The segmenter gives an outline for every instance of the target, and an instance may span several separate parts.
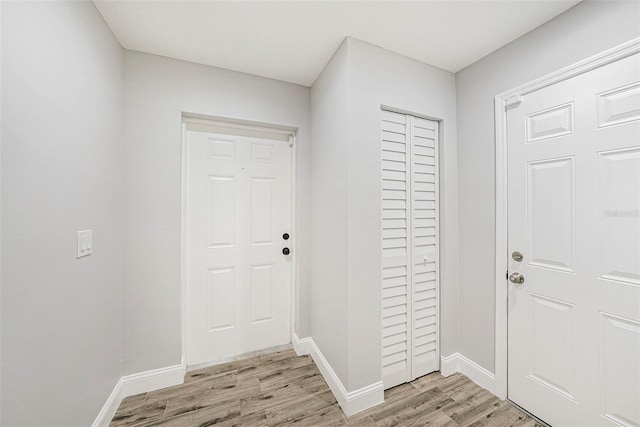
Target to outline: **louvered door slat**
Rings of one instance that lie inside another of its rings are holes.
[[[439,369],[439,341],[437,336],[438,324],[438,265],[439,261],[438,240],[438,178],[437,161],[438,151],[437,147],[438,127],[436,122],[412,117],[410,131],[411,137],[409,150],[411,155],[412,187],[410,204],[412,205],[414,218],[430,221],[429,225],[419,223],[414,219],[412,256],[413,263],[412,278],[409,282],[413,292],[412,304],[413,308],[412,363],[412,377],[416,378]]]
[[[438,236],[437,149],[438,127],[436,122],[388,111],[382,111],[381,137],[382,193],[382,305],[383,381],[386,389],[438,369],[439,348],[438,335]]]
[[[383,259],[382,308],[383,374],[386,385],[392,386],[407,382],[410,365],[411,344],[408,331],[411,299],[408,292],[410,247],[408,241],[410,219],[409,202],[407,191],[408,171],[407,139],[406,130],[407,124],[405,115],[383,111],[382,116],[381,146],[382,150],[382,251]],[[400,324],[394,321],[401,320]]]

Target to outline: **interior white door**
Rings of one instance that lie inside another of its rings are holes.
[[[381,134],[382,166],[382,255],[383,264],[382,295],[383,382],[385,389],[404,383],[439,369],[439,267],[438,190],[438,122],[382,110]]]
[[[291,149],[286,142],[244,136],[216,134],[207,131],[207,126],[187,126],[186,137],[186,202],[187,326],[187,364],[194,365],[209,362],[290,342],[290,302],[291,256],[282,254],[285,247],[291,249],[291,240],[285,240],[283,235],[291,232]]]
[[[510,260],[509,274],[520,273],[525,277],[522,284],[509,283],[508,352],[508,397],[549,424],[560,426],[640,426],[640,57],[635,55],[524,96],[522,104],[507,113],[508,139],[508,215],[509,257],[515,250],[523,254],[523,261]]]

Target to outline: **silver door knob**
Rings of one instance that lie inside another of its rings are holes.
[[[523,284],[525,280],[524,276],[520,273],[518,272],[514,272],[509,276],[509,279],[512,283],[517,284]]]

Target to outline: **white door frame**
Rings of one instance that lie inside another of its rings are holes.
[[[640,37],[630,41],[530,82],[501,93],[495,96],[495,102],[496,188],[496,215],[495,280],[495,394],[500,398],[505,400],[508,396],[507,384],[508,368],[507,343],[508,322],[508,298],[506,273],[508,269],[508,246],[507,221],[508,217],[507,180],[507,138],[506,117],[508,109],[512,108],[520,104],[523,96],[527,94],[636,54],[640,52]]]
[[[291,157],[291,217],[290,244],[292,257],[291,264],[290,297],[290,340],[293,341],[296,324],[295,309],[296,311],[297,270],[296,197],[296,168],[297,146],[296,141],[298,128],[235,119],[183,112],[181,123],[182,128],[181,147],[182,162],[181,203],[181,310],[182,368],[187,371],[187,354],[188,350],[187,341],[188,314],[187,309],[188,294],[187,259],[187,223],[186,219],[187,197],[187,148],[186,127],[187,123],[193,123],[211,127],[213,132],[222,133],[232,133],[243,132],[248,136],[265,137],[289,144],[292,150]]]

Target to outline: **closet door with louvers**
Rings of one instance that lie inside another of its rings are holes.
[[[383,110],[381,132],[382,164],[382,298],[383,381],[385,389],[404,383],[439,369],[439,282],[438,267],[439,263],[438,238],[438,122]]]

